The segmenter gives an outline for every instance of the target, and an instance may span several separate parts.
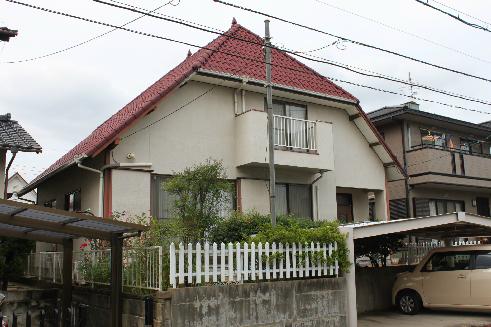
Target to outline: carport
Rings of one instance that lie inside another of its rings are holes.
[[[110,241],[111,245],[111,326],[118,327],[122,326],[122,253],[123,239],[129,237],[136,236],[146,229],[145,226],[89,216],[85,214],[76,213],[17,202],[0,199],[0,236],[26,239],[63,245],[63,286],[61,306],[61,322],[64,327],[70,326],[70,317],[69,310],[72,299],[72,271],[73,239],[80,238],[98,239]]]
[[[349,260],[353,263],[351,267],[350,272],[346,274],[347,284],[347,294],[348,316],[349,326],[353,327],[357,327],[357,309],[356,286],[355,260],[354,245],[356,240],[360,239],[392,234],[408,235],[427,238],[443,240],[448,240],[460,237],[466,237],[491,236],[491,218],[476,215],[463,212],[458,212],[449,214],[416,218],[412,218],[390,221],[357,223],[340,226],[340,231],[347,234],[347,244],[349,251]]]

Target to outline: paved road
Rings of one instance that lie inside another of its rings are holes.
[[[491,327],[491,314],[475,313],[470,313],[435,311],[425,310],[417,315],[411,316],[401,314],[396,311],[380,312],[360,315],[358,322],[358,327],[376,327],[386,326],[409,327],[422,327],[426,326],[435,327]]]

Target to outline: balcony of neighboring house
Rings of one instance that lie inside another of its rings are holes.
[[[448,135],[444,133],[432,132],[422,132],[422,140],[420,145],[413,146],[406,154],[408,172],[411,185],[430,184],[439,184],[487,188],[491,188],[491,162],[490,147],[488,142],[484,140],[470,139]]]
[[[273,121],[273,135],[275,150],[275,165],[282,167],[290,167],[316,171],[321,170],[334,170],[334,163],[332,123],[308,120],[305,107],[275,103]],[[250,110],[236,116],[236,166],[241,167],[265,166],[269,163],[268,150],[268,120],[266,111]]]

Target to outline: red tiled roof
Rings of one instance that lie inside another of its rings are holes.
[[[144,115],[153,108],[155,104],[168,94],[194,72],[200,69],[239,76],[257,80],[265,80],[265,70],[263,60],[262,38],[238,24],[233,24],[226,34],[233,37],[220,36],[207,45],[205,49],[201,49],[194,54],[188,57],[180,64],[161,78],[115,114],[95,129],[91,134],[53,164],[29,184],[22,192],[26,192],[36,187],[40,181],[59,170],[73,163],[75,158],[84,155],[90,156],[98,153],[107,146],[136,119]],[[329,80],[289,55],[273,48],[272,53],[272,76],[274,84],[311,92],[319,93],[353,102],[358,102],[356,98]],[[245,42],[240,39],[252,41],[253,42]]]

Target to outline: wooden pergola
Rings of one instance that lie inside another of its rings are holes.
[[[72,299],[72,275],[73,239],[80,238],[85,238],[106,240],[111,242],[111,327],[122,327],[122,247],[124,238],[135,236],[146,230],[146,226],[97,217],[34,205],[0,199],[0,236],[25,239],[63,245],[63,284],[61,316],[62,326],[66,327],[70,326],[70,319],[69,310]]]

